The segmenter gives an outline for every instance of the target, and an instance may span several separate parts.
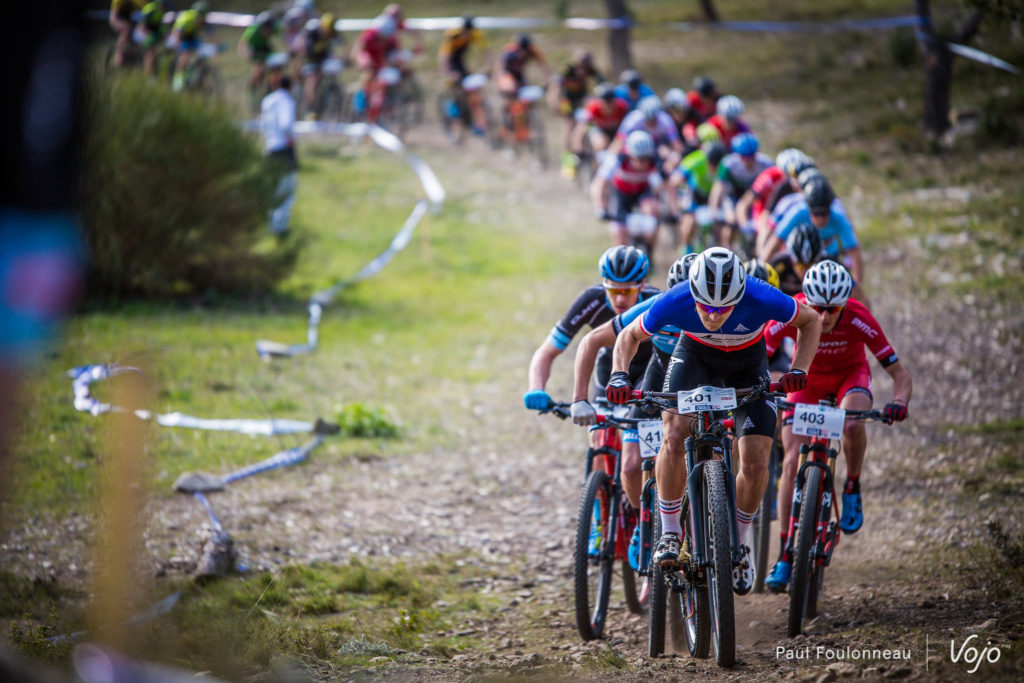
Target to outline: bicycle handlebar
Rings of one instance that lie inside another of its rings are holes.
[[[644,418],[622,418],[611,415],[596,413],[595,425],[609,425],[624,429],[634,429],[638,423],[644,421]],[[571,417],[571,404],[566,402],[553,402],[551,407],[547,410],[537,411],[541,414],[551,414],[564,420]]]
[[[849,419],[866,420],[875,420],[888,425],[892,425],[892,420],[886,417],[883,412],[877,409],[869,410],[845,410],[845,418]],[[794,408],[797,404],[783,399],[777,401],[778,407],[785,409]]]

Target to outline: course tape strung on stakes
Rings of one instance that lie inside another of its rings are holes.
[[[295,356],[310,353],[318,347],[318,330],[324,307],[332,301],[342,290],[379,273],[396,255],[407,247],[415,230],[430,208],[439,211],[445,199],[445,191],[433,170],[422,159],[410,152],[398,137],[376,125],[361,123],[350,124],[315,122],[296,122],[294,132],[298,135],[340,135],[358,139],[367,136],[382,149],[402,157],[415,173],[427,197],[417,201],[408,217],[387,248],[375,257],[354,275],[312,295],[307,309],[309,314],[306,343],[290,345],[267,340],[256,341],[256,352],[265,360]],[[249,121],[242,125],[246,130],[259,130],[259,121]]]
[[[210,419],[194,417],[177,412],[165,414],[155,414],[145,410],[135,410],[135,415],[142,420],[153,420],[162,426],[236,432],[253,436],[265,436],[296,433],[311,433],[317,425],[313,422],[283,419]],[[93,364],[75,367],[67,372],[72,381],[75,409],[96,416],[110,412],[126,412],[127,409],[100,401],[91,394],[91,385],[95,382],[126,373],[140,373],[139,368],[110,364]]]

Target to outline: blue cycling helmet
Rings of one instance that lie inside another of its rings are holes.
[[[624,283],[638,282],[644,279],[648,273],[650,263],[646,254],[636,247],[619,245],[610,248],[604,252],[599,262],[600,272],[603,279],[615,282]]]
[[[757,153],[759,146],[759,142],[755,135],[751,133],[741,133],[733,138],[731,145],[733,152],[745,156],[751,156]]]

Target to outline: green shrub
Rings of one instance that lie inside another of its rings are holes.
[[[149,296],[186,295],[210,291],[237,292],[264,289],[284,275],[294,261],[296,247],[262,254],[253,247],[267,232],[267,213],[277,177],[264,160],[258,142],[239,129],[227,110],[197,96],[180,94],[138,76],[128,76],[95,81],[88,97],[83,165],[82,215],[90,250],[90,294],[105,296]]]
[[[356,402],[342,406],[336,406],[337,422],[340,428],[340,434],[344,436],[374,438],[394,438],[398,436],[398,427],[388,419],[384,411],[378,408],[370,408],[360,402]]]

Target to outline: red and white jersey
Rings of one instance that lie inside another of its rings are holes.
[[[657,166],[649,166],[645,169],[636,167],[632,159],[627,154],[620,154],[615,157],[608,156],[598,171],[599,177],[610,181],[619,192],[629,195],[637,195],[646,192],[652,184],[652,176],[657,176]]]
[[[583,107],[582,120],[592,124],[605,131],[616,131],[623,120],[630,110],[629,104],[621,98],[615,98],[610,107],[606,106],[603,100],[599,98],[593,98]]]
[[[887,339],[879,323],[862,303],[851,298],[847,302],[838,322],[831,332],[822,334],[817,351],[812,362],[809,374],[833,374],[844,369],[866,363],[864,347],[868,347],[884,368],[899,360],[896,352]],[[765,338],[768,355],[772,355],[785,337],[796,338],[796,328],[782,322],[773,321],[766,327]],[[806,303],[806,296],[801,292],[793,297],[799,302]]]

